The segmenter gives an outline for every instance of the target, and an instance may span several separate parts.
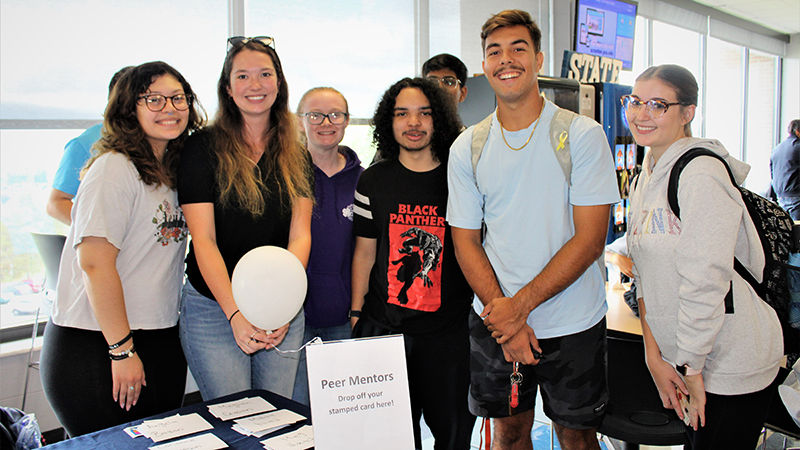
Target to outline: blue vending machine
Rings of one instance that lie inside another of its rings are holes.
[[[629,189],[631,181],[641,166],[643,155],[643,147],[637,147],[633,140],[620,100],[621,96],[631,94],[631,86],[612,83],[593,83],[595,90],[596,120],[602,125],[613,155],[621,201],[613,206],[612,214],[609,223],[607,238],[607,244],[624,235],[627,228],[627,221],[630,206],[628,200]]]

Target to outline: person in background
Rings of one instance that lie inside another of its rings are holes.
[[[275,347],[282,343],[285,349],[294,350],[302,346],[304,319],[301,311],[288,323],[275,330],[259,329],[240,313],[232,293],[231,276],[237,263],[248,251],[261,246],[279,246],[294,254],[305,268],[308,261],[311,243],[310,229],[314,180],[311,159],[298,140],[297,119],[288,109],[288,85],[271,37],[233,37],[228,40],[229,47],[218,83],[218,110],[212,126],[192,135],[187,142],[179,168],[178,195],[192,237],[186,263],[187,280],[183,289],[180,320],[181,340],[191,372],[205,401],[249,389],[265,389],[287,397],[292,396],[299,355],[295,353],[282,353]],[[277,301],[264,291],[264,302]]]
[[[203,120],[191,88],[182,75],[164,62],[151,62],[129,69],[120,79],[110,98],[105,112],[102,136],[95,146],[97,153],[89,162],[76,196],[72,223],[61,260],[57,294],[51,319],[46,327],[40,362],[42,383],[45,394],[59,421],[70,436],[81,435],[180,407],[186,378],[186,364],[178,336],[178,305],[183,274],[181,261],[185,254],[187,230],[175,190],[177,164],[183,142],[189,133],[202,125]]]
[[[466,86],[467,78],[467,69],[464,63],[458,58],[450,54],[442,53],[427,60],[422,67],[422,77],[435,81],[443,88],[453,102],[454,107],[457,112],[458,105],[466,99],[468,90]]]
[[[633,277],[633,264],[628,254],[626,234],[614,240],[612,243],[606,245],[604,255],[606,263],[612,264],[619,268],[619,271],[623,274],[632,279]]]
[[[52,189],[46,205],[47,214],[67,225],[71,224],[70,213],[73,205],[72,201],[77,192],[80,182],[79,176],[82,168],[91,155],[90,149],[101,136],[102,123],[91,126],[79,136],[69,141],[66,146],[54,178]],[[127,66],[116,72],[111,78],[108,89],[109,98],[116,83],[123,74],[133,66]]]
[[[790,122],[788,129],[789,136],[785,139],[773,150],[770,160],[771,186],[780,206],[784,208],[795,221],[800,220],[800,119],[795,119]]]
[[[686,414],[681,406],[681,397],[688,396],[688,435],[691,449],[755,448],[774,392],[769,386],[777,376],[783,353],[781,326],[775,312],[734,269],[734,256],[753,274],[763,273],[765,259],[758,234],[737,188],[731,181],[725,164],[713,157],[696,157],[682,170],[677,194],[680,207],[680,219],[673,213],[667,201],[667,188],[671,171],[678,158],[694,147],[706,148],[724,158],[738,183],[743,182],[749,170],[748,165],[732,157],[717,139],[691,137],[691,126],[698,99],[698,86],[694,77],[687,69],[675,64],[649,67],[637,77],[630,95],[621,98],[635,143],[649,148],[643,162],[643,169],[632,193],[628,234],[628,249],[634,265],[647,364],[665,408],[673,408],[682,419]]]
[[[373,135],[382,159],[364,171],[359,180],[355,196],[354,225],[356,241],[352,267],[352,309],[353,337],[369,337],[403,333],[405,344],[413,429],[416,448],[421,448],[420,420],[423,416],[434,437],[436,449],[468,449],[475,417],[468,412],[469,354],[467,318],[472,293],[455,259],[449,225],[445,221],[447,202],[447,162],[450,146],[458,134],[461,124],[446,94],[434,82],[420,78],[404,78],[391,86],[380,100],[373,119],[375,127]]]
[[[339,91],[330,87],[317,87],[306,92],[299,102],[297,111],[304,134],[307,149],[313,161],[315,202],[311,223],[311,233],[312,243],[307,270],[308,286],[304,307],[305,317],[304,343],[317,336],[325,341],[347,339],[351,336],[349,317],[351,298],[351,269],[354,241],[352,232],[353,224],[353,207],[355,187],[362,170],[358,156],[350,147],[340,145],[349,122],[348,102]],[[304,404],[309,404],[306,360],[304,351],[301,355],[292,399]]]
[[[471,150],[474,127],[463,132],[452,146],[448,171],[449,198],[447,211],[459,264],[476,294],[470,316],[471,381],[469,403],[471,413],[492,419],[496,449],[530,448],[537,392],[541,390],[544,406],[563,448],[599,448],[595,430],[602,421],[608,398],[606,379],[606,295],[603,270],[596,262],[603,253],[611,204],[620,201],[611,152],[601,126],[585,116],[576,116],[569,128],[572,168],[568,181],[553,153],[548,133],[558,107],[539,93],[538,76],[544,60],[540,30],[525,10],[506,10],[492,16],[482,25],[483,68],[498,104],[477,168],[473,171]],[[480,232],[485,223],[485,238]]]

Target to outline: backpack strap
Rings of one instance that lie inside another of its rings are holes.
[[[483,150],[488,139],[489,132],[492,124],[492,118],[496,111],[496,110],[476,124],[473,130],[471,146],[471,159],[473,175],[473,179],[477,187],[477,166]]]
[[[558,107],[551,122],[549,133],[551,145],[555,156],[561,167],[568,185],[571,184],[571,171],[572,167],[569,137],[569,131],[571,123],[578,115],[570,110]]]
[[[570,184],[571,180],[571,171],[572,167],[570,143],[569,138],[569,130],[573,121],[578,115],[572,111],[560,107],[556,107],[556,111],[550,125],[549,133],[550,141],[555,156],[564,174],[567,183]],[[492,118],[496,112],[496,110],[476,124],[473,130],[471,145],[471,158],[473,173],[473,178],[477,186],[477,166],[483,150],[487,142],[492,123]]]
[[[687,165],[694,159],[700,156],[710,156],[720,161],[725,168],[734,187],[739,191],[739,187],[731,170],[724,158],[708,149],[697,147],[689,150],[679,157],[670,172],[667,190],[667,196],[669,207],[678,219],[680,219],[680,208],[678,204],[678,185],[680,175]],[[757,282],[755,278],[741,263],[738,259],[734,257],[734,268],[737,273],[753,287],[759,297],[763,298],[763,287]],[[725,298],[725,307],[726,313],[733,313],[732,282],[731,286]]]
[[[697,147],[689,150],[680,156],[672,168],[670,174],[667,193],[668,203],[673,213],[680,219],[680,208],[678,204],[678,184],[680,175],[686,166],[695,158],[699,156],[710,156],[722,162],[728,173],[733,185],[738,189],[738,185],[730,168],[724,158],[708,149]]]

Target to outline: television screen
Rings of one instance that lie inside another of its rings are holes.
[[[630,70],[632,66],[633,49],[637,8],[637,3],[631,0],[576,0],[575,51],[582,53],[619,59],[623,62],[623,69]]]

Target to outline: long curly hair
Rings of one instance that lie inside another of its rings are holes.
[[[165,62],[155,61],[146,63],[127,69],[118,80],[111,91],[105,111],[101,137],[93,147],[93,155],[86,164],[81,174],[86,172],[98,157],[109,152],[116,152],[126,155],[136,168],[141,179],[145,184],[158,186],[163,184],[171,188],[176,188],[177,168],[181,149],[187,136],[205,123],[205,112],[197,100],[191,86],[179,72]],[[188,119],[186,129],[175,139],[168,142],[166,151],[161,162],[157,159],[149,142],[137,118],[137,104],[140,95],[144,94],[155,80],[162,75],[170,75],[177,79],[190,102]]]
[[[234,205],[247,210],[255,217],[264,213],[264,194],[267,188],[254,171],[244,134],[244,119],[233,99],[228,93],[230,85],[234,58],[245,49],[267,54],[273,62],[277,74],[278,93],[270,111],[270,122],[264,137],[266,144],[263,157],[263,163],[259,165],[265,176],[275,175],[279,178],[278,189],[286,189],[291,204],[300,197],[311,197],[313,188],[309,179],[311,169],[305,152],[299,140],[296,118],[288,109],[288,88],[280,60],[274,49],[254,40],[234,46],[227,53],[218,83],[218,97],[219,107],[212,126],[213,146],[217,161],[217,182],[220,192],[220,200],[223,205]]]
[[[404,78],[392,85],[383,95],[376,109],[372,122],[373,128],[373,142],[377,145],[377,150],[381,159],[396,159],[399,155],[399,146],[394,135],[393,126],[394,110],[397,96],[405,88],[419,88],[427,98],[431,106],[433,122],[433,134],[431,140],[431,150],[435,159],[442,163],[446,163],[449,155],[450,146],[459,134],[462,127],[460,120],[452,101],[443,90],[433,81],[418,77],[416,78]]]

